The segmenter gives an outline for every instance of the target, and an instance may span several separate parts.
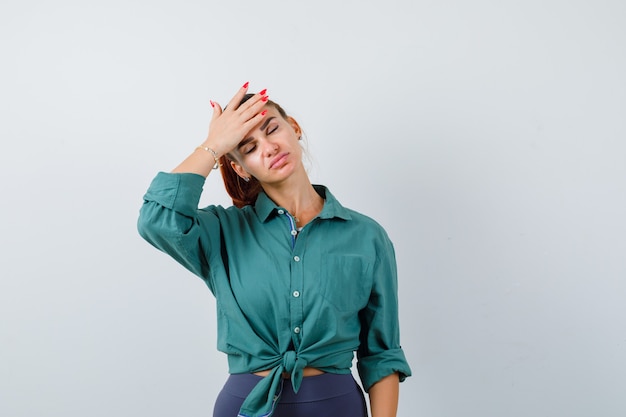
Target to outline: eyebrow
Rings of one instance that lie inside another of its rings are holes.
[[[275,116],[273,116],[269,118],[260,126],[259,130],[263,131],[272,120],[275,119]]]
[[[244,139],[236,146],[238,150],[242,147],[254,139],[251,137],[249,137]],[[272,120],[276,118],[277,117],[273,116],[264,121],[262,125],[259,128],[260,131],[263,131]]]

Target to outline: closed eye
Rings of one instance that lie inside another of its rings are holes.
[[[277,130],[279,126],[277,125],[270,127],[267,131],[267,135],[269,135],[276,131]]]

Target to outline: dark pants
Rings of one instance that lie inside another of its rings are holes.
[[[291,380],[283,380],[283,388],[281,398],[272,417],[367,417],[367,411],[363,392],[349,373],[345,375],[327,373],[304,378],[297,394],[293,390]],[[244,399],[262,377],[252,374],[236,374],[230,375],[218,397],[215,404],[213,417],[236,417]]]

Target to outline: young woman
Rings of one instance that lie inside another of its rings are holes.
[[[399,385],[411,372],[399,342],[396,267],[393,247],[385,231],[370,218],[343,207],[325,187],[311,184],[302,162],[301,127],[279,105],[269,100],[265,90],[255,94],[247,94],[247,82],[236,94],[224,110],[216,102],[207,139],[171,173],[158,173],[145,195],[138,224],[139,233],[151,244],[170,255],[205,282],[216,298],[218,322],[218,349],[227,354],[230,375],[215,404],[214,417],[258,416],[291,417],[362,417],[367,415],[363,393],[351,375],[352,356],[357,353],[357,367],[364,388],[369,393],[372,417],[396,416]],[[232,207],[211,206],[198,210],[199,199],[206,177],[218,166],[234,203]]]

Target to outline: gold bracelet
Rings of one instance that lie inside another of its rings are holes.
[[[215,161],[215,163],[212,169],[215,170],[216,170],[222,165],[219,161],[219,159],[216,152],[210,148],[208,147],[202,146],[198,146],[195,150],[200,149],[209,152],[213,157]]]

